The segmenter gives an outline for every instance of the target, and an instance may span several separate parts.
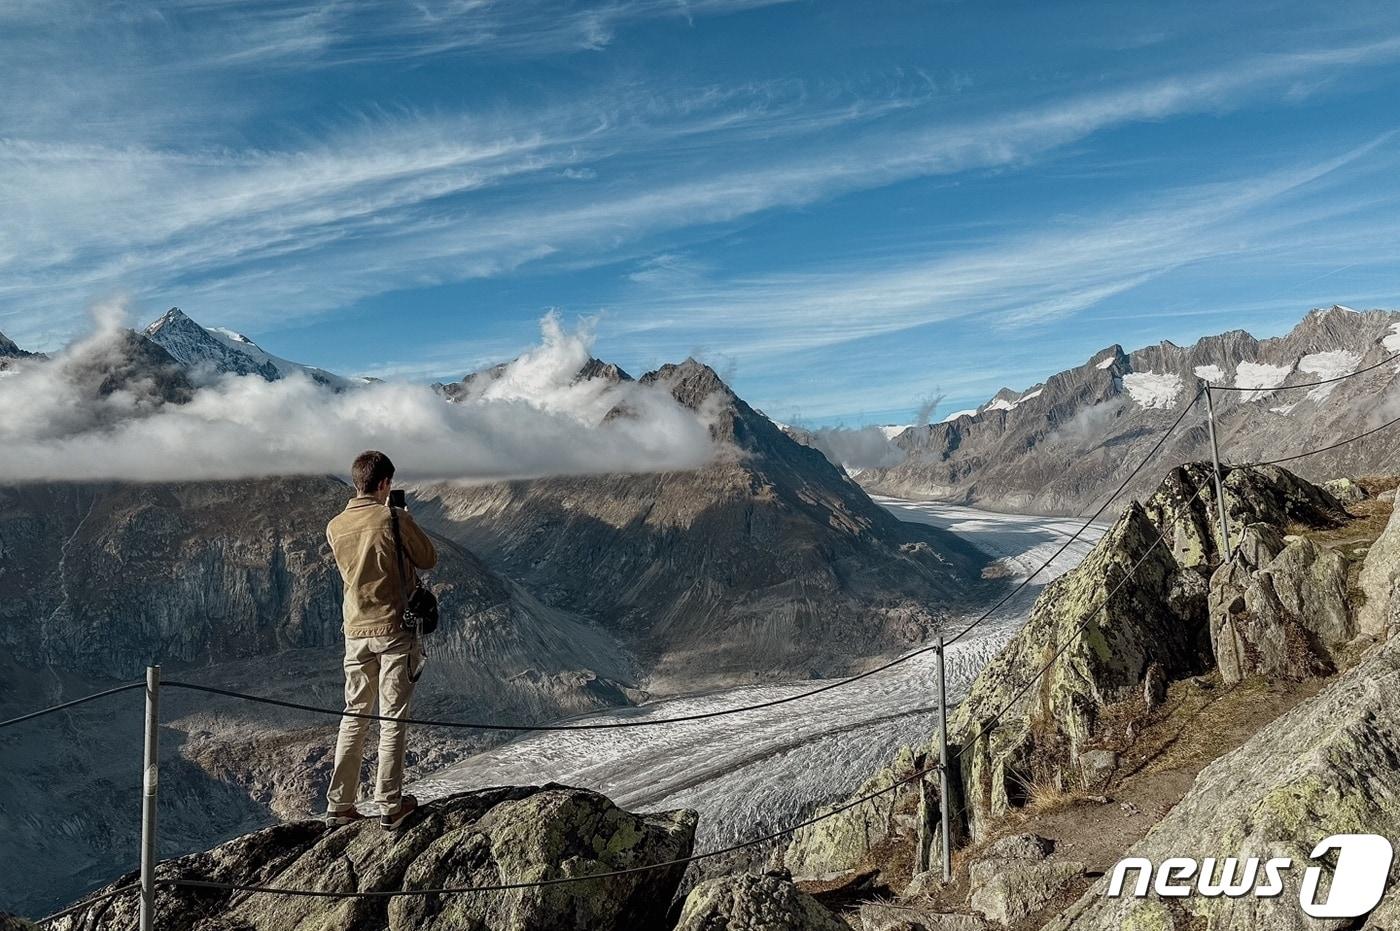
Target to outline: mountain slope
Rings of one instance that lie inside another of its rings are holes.
[[[712,434],[728,451],[702,470],[509,482],[474,486],[439,484],[416,489],[421,512],[436,530],[466,544],[496,570],[519,581],[546,601],[590,616],[630,643],[654,667],[653,689],[691,688],[780,675],[827,673],[846,668],[854,659],[924,641],[950,606],[964,599],[984,558],[948,533],[897,521],[816,451],[796,443],[735,395],[709,367],[690,360],[642,376],[641,383],[664,385],[678,401],[712,418]]]
[[[334,388],[343,388],[351,384],[350,380],[321,369],[292,362],[269,354],[248,338],[231,330],[202,327],[177,308],[172,308],[145,328],[144,335],[163,348],[182,364],[195,368],[206,368],[221,374],[256,375],[272,382],[296,374],[304,375],[316,382]]]
[[[1260,340],[1241,330],[1203,338],[1188,348],[1165,342],[1127,354],[1116,344],[1094,354],[1085,364],[1058,374],[1022,393],[1005,389],[975,413],[903,431],[893,441],[907,456],[895,467],[863,471],[858,478],[866,488],[879,493],[968,503],[1001,510],[1070,514],[1098,504],[1132,470],[1191,399],[1202,377],[1224,387],[1269,387],[1253,393],[1215,392],[1221,458],[1231,462],[1270,460],[1329,445],[1364,432],[1400,414],[1400,403],[1390,389],[1398,367],[1387,365],[1336,384],[1288,391],[1287,385],[1317,381],[1365,368],[1400,350],[1400,313],[1333,308],[1312,311],[1284,337]],[[1290,464],[1299,474],[1318,479],[1385,470],[1400,451],[1400,431],[1383,431],[1359,443]],[[1163,449],[1158,460],[1128,491],[1142,497],[1151,491],[1151,476],[1174,464],[1210,456],[1203,401]]]

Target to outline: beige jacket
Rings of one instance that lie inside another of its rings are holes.
[[[356,638],[389,636],[401,632],[400,622],[405,601],[402,579],[406,577],[411,585],[415,584],[414,569],[430,569],[436,564],[437,554],[431,541],[406,511],[397,510],[399,532],[405,554],[403,574],[394,565],[395,546],[391,525],[391,510],[371,496],[357,496],[327,525],[327,538],[344,583],[343,612],[345,636]]]

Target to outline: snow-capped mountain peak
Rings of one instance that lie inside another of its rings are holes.
[[[293,362],[268,353],[243,334],[225,328],[201,326],[176,306],[145,328],[145,335],[164,349],[177,360],[188,367],[208,369],[223,374],[256,375],[270,381],[276,381],[295,373],[302,374],[321,384],[337,389],[348,387],[352,381],[321,369]]]

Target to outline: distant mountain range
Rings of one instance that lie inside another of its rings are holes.
[[[1187,348],[1166,341],[1128,353],[1115,344],[1092,354],[1085,363],[1020,391],[1005,388],[974,411],[961,412],[940,423],[909,427],[892,438],[904,457],[897,465],[860,471],[857,481],[874,493],[970,504],[997,510],[1058,514],[1096,507],[1133,469],[1192,398],[1203,379],[1223,387],[1261,389],[1248,392],[1214,391],[1221,456],[1229,462],[1272,460],[1332,445],[1400,416],[1400,394],[1391,389],[1400,364],[1386,364],[1343,381],[1311,388],[1288,388],[1358,371],[1400,352],[1400,313],[1335,306],[1312,311],[1285,336],[1261,340],[1240,329],[1202,338]],[[1337,449],[1290,463],[1287,467],[1311,479],[1394,471],[1400,449],[1400,430],[1389,430]],[[1143,496],[1170,465],[1210,457],[1203,401],[1125,494]]]

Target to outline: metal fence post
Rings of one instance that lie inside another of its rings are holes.
[[[1205,381],[1205,390],[1207,401],[1208,422],[1213,464],[1215,490],[1220,528],[1223,543],[1222,562],[1227,561],[1232,552],[1228,520],[1223,491],[1218,446],[1216,437],[1212,390],[1210,382]]]
[[[938,662],[938,685],[940,760],[940,800],[942,847],[941,852],[942,877],[945,884],[951,880],[951,842],[950,827],[949,758],[947,732],[947,701],[945,651],[945,643],[940,635],[937,652]]]
[[[140,931],[154,931],[154,917],[155,895],[154,874],[156,862],[157,795],[159,780],[158,745],[160,666],[149,666],[147,670],[143,772],[142,828],[141,839],[141,878]]]

